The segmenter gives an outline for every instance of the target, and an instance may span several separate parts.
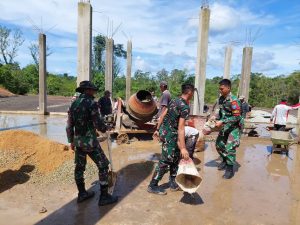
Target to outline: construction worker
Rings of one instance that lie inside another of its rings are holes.
[[[251,110],[249,109],[249,105],[245,100],[245,96],[241,95],[239,98],[240,101],[242,105],[241,110],[242,108],[242,117],[245,119],[247,115],[247,113]]]
[[[159,110],[157,115],[158,119],[164,112],[167,108],[169,103],[171,100],[171,95],[168,89],[168,85],[166,81],[161,81],[160,84],[160,89],[162,93],[162,96],[160,97],[159,104]]]
[[[243,124],[243,118],[241,114],[241,103],[237,97],[231,94],[231,81],[227,79],[223,79],[223,80],[219,82],[219,90],[221,95],[219,99],[219,104],[220,108],[219,113],[215,126],[221,128],[216,141],[216,148],[222,159],[222,161],[217,168],[220,170],[226,170],[223,176],[224,179],[230,179],[234,176],[234,172],[233,167],[236,161],[236,149],[240,143],[240,139],[241,131]]]
[[[285,131],[287,121],[289,112],[289,110],[298,109],[300,106],[300,104],[297,104],[292,106],[288,106],[287,103],[287,99],[283,98],[282,98],[280,103],[274,107],[270,120],[271,124],[272,123],[274,119],[274,130]]]
[[[71,145],[71,149],[75,151],[75,180],[78,190],[78,195],[77,202],[79,203],[94,196],[94,191],[86,191],[84,180],[84,173],[86,166],[86,159],[87,155],[92,159],[98,168],[99,172],[100,194],[98,205],[100,206],[110,204],[116,202],[118,198],[109,194],[108,191],[108,180],[109,162],[100,146],[96,136],[96,129],[102,132],[106,132],[107,128],[99,114],[97,103],[94,100],[94,96],[97,90],[97,87],[89,81],[82,81],[76,91],[82,93],[71,105],[68,112],[68,118],[66,130],[68,141]]]
[[[98,103],[100,110],[101,115],[102,117],[106,116],[110,114],[112,114],[113,109],[112,108],[111,94],[110,91],[106,90],[104,93],[104,97],[103,95],[99,100]]]
[[[157,185],[164,175],[164,174],[170,171],[169,184],[171,191],[175,191],[179,189],[179,186],[176,184],[175,179],[177,173],[180,156],[185,159],[189,159],[189,154],[186,148],[185,141],[185,122],[189,116],[190,110],[188,102],[193,97],[194,91],[194,86],[190,84],[183,84],[182,87],[182,92],[181,96],[175,99],[171,100],[167,108],[161,116],[157,126],[157,129],[153,136],[159,137],[162,142],[162,153],[161,158],[158,164],[155,169],[152,179],[148,187],[148,192],[161,195],[166,194],[166,191]]]
[[[186,149],[187,149],[189,153],[189,157],[192,159],[194,159],[193,155],[195,150],[196,144],[199,136],[199,132],[196,128],[189,126],[185,126],[185,139]]]

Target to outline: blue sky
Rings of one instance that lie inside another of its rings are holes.
[[[233,41],[238,43],[233,46],[232,74],[238,74],[241,70],[242,49],[246,44],[246,30],[251,30],[251,34],[259,33],[253,45],[254,49],[252,72],[262,72],[269,76],[287,74],[300,69],[300,2],[296,0],[287,1],[279,0],[249,0],[245,1],[231,0],[213,1],[209,1],[211,12],[207,71],[207,77],[219,76],[223,74],[224,48],[227,44]],[[121,1],[101,0],[90,0],[93,7],[93,35],[100,33],[107,35],[107,20],[113,21],[114,29],[120,24],[122,24],[118,32],[114,35],[115,43],[126,44],[127,39],[123,32],[133,39],[133,71],[138,69],[155,73],[163,68],[170,70],[175,68],[186,69],[191,73],[194,73],[197,49],[198,16],[202,0],[125,0]],[[48,71],[58,73],[66,72],[76,76],[77,46],[77,5],[78,1],[74,0],[12,0],[8,1],[0,0],[0,24],[12,28],[20,28],[26,40],[18,53],[17,61],[23,66],[33,62],[32,61],[28,47],[32,42],[36,42],[38,34],[33,28],[32,23],[46,31],[48,44],[53,52],[48,58]],[[126,67],[122,62],[124,72]],[[52,26],[56,27],[48,31]]]

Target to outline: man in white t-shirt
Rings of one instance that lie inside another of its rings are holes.
[[[286,99],[282,99],[280,103],[277,105],[275,107],[272,113],[270,121],[272,123],[274,118],[274,130],[283,131],[285,131],[287,121],[288,117],[289,111],[290,110],[296,109],[300,107],[300,104],[292,105],[294,106],[289,106],[287,105],[287,101]]]
[[[199,136],[199,132],[196,128],[188,126],[185,126],[185,140],[186,148],[189,154],[189,156],[192,160],[194,158],[193,156],[196,144]]]

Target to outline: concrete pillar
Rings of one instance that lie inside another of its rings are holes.
[[[232,52],[232,48],[231,46],[227,46],[225,50],[224,68],[224,72],[223,77],[225,79],[230,79],[230,74],[231,64]]]
[[[114,42],[112,38],[107,38],[106,41],[106,54],[105,71],[105,90],[109,90],[112,94],[113,84],[113,50]]]
[[[300,141],[300,108],[298,108],[297,123],[297,127],[298,125],[297,133]],[[300,102],[300,95],[299,97],[299,104]]]
[[[42,114],[47,114],[47,100],[46,96],[47,92],[46,81],[46,35],[41,33],[39,35],[39,112]]]
[[[127,66],[126,83],[126,101],[127,103],[131,95],[131,76],[132,60],[132,42],[129,40],[127,43]]]
[[[243,50],[242,69],[241,74],[241,78],[239,86],[239,96],[244,95],[245,97],[245,99],[248,103],[249,97],[249,91],[251,74],[252,56],[253,52],[253,48],[251,47],[244,47]]]
[[[91,80],[91,66],[92,38],[92,8],[90,3],[88,2],[79,2],[78,5],[78,25],[77,29],[78,35],[78,43],[77,58],[78,56],[77,65],[77,84],[78,86],[80,82],[84,80]]]
[[[207,60],[208,42],[209,27],[210,15],[210,10],[207,5],[207,7],[202,7],[200,12],[199,19],[199,27],[197,55],[196,71],[195,78],[195,86],[198,90],[199,95],[199,99],[198,101],[198,97],[196,92],[194,96],[193,115],[203,115],[204,99],[205,90],[206,74],[206,64]]]

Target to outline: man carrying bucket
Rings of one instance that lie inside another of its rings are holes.
[[[218,136],[216,142],[216,148],[222,159],[222,161],[219,165],[217,169],[222,170],[226,169],[225,173],[223,176],[224,179],[230,179],[234,176],[234,172],[233,167],[236,161],[236,148],[240,145],[240,140],[241,130],[243,126],[243,118],[241,114],[241,103],[237,97],[231,94],[231,81],[227,79],[223,79],[223,80],[219,82],[219,89],[221,95],[219,99],[219,103],[220,107],[218,119],[215,126],[221,128]]]
[[[185,159],[189,159],[189,154],[186,148],[185,141],[185,121],[188,119],[190,110],[188,103],[190,99],[192,99],[194,92],[194,86],[190,84],[182,84],[182,93],[180,97],[172,100],[170,102],[167,109],[164,112],[159,121],[157,126],[157,130],[154,134],[154,136],[159,137],[162,142],[162,153],[161,158],[158,164],[155,169],[152,179],[148,187],[148,192],[151,193],[163,195],[167,192],[159,186],[158,187],[158,182],[163,178],[164,174],[170,171],[169,183],[171,191],[177,191],[179,188],[175,180],[177,173],[180,156]]]

